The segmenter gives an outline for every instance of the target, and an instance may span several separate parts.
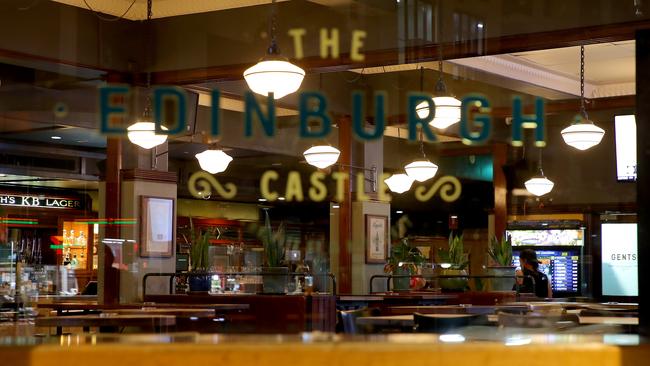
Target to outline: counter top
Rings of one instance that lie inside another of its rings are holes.
[[[62,365],[71,366],[92,364],[98,366],[112,366],[118,361],[122,364],[136,364],[140,366],[201,364],[234,365],[276,366],[280,364],[320,366],[325,365],[387,365],[389,360],[400,360],[401,364],[479,365],[484,366],[518,364],[525,358],[527,366],[548,365],[550,360],[561,360],[561,365],[628,365],[643,364],[650,355],[650,345],[645,343],[637,335],[624,335],[506,334],[500,339],[466,339],[458,335],[410,334],[397,334],[371,337],[345,337],[328,333],[305,333],[292,336],[236,336],[185,334],[161,335],[80,335],[45,338],[20,338],[0,339],[0,352],[8,365]]]

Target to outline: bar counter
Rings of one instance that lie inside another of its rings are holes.
[[[561,365],[643,365],[650,356],[650,345],[635,335],[529,335],[489,333],[480,337],[463,339],[460,335],[402,334],[365,337],[344,337],[327,333],[308,333],[286,336],[247,336],[201,335],[189,333],[161,335],[78,335],[44,338],[12,338],[0,339],[0,352],[4,364],[41,366],[60,365],[73,366],[77,365],[112,366],[117,362],[124,365],[154,366],[165,365],[275,366],[280,365],[348,365],[353,366],[401,364],[406,365],[515,365],[524,362],[529,366],[556,364]]]

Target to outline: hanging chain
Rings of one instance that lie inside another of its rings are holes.
[[[587,114],[585,105],[584,86],[584,75],[585,71],[584,68],[585,64],[584,59],[585,61],[585,54],[584,47],[585,46],[581,45],[580,52],[580,84],[581,102],[580,111],[582,116],[586,119],[588,119],[588,115]]]
[[[151,68],[152,64],[151,57],[151,45],[152,39],[151,35],[152,31],[152,27],[151,20],[153,15],[152,10],[152,0],[147,0],[147,21],[146,25],[147,27],[145,35],[146,59],[147,66],[149,69],[146,74],[146,82],[147,90],[146,95],[145,106],[143,112],[143,116],[145,119],[150,117],[151,107]]]
[[[544,176],[543,170],[543,166],[542,164],[543,162],[542,157],[543,159],[542,151],[543,151],[541,147],[539,149],[538,147],[539,153],[539,170],[541,175]]]
[[[440,12],[440,1],[438,4],[436,11],[436,38],[438,45],[438,81],[436,82],[435,89],[436,94],[443,95],[447,93],[447,89],[443,79],[443,45],[440,26],[441,21]]]
[[[277,29],[277,7],[276,0],[272,0],[271,5],[270,17],[269,24],[269,31],[271,40],[271,44],[268,49],[267,53],[270,54],[275,55],[280,53],[279,49],[277,45],[276,35]]]

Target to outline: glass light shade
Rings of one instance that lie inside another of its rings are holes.
[[[221,150],[206,150],[202,152],[195,155],[198,161],[201,168],[202,169],[212,174],[216,174],[225,171],[233,158]]]
[[[438,166],[427,160],[417,160],[405,166],[405,170],[407,175],[416,181],[423,182],[434,177],[438,170]]]
[[[560,132],[566,144],[580,150],[586,150],[600,143],[606,131],[587,120],[583,120],[582,122],[575,123],[565,128]]]
[[[155,123],[151,122],[137,122],[127,128],[127,135],[129,140],[133,143],[145,149],[150,149],[163,143],[167,140],[167,135],[155,133]],[[161,126],[162,130],[167,130],[167,127]]]
[[[460,121],[461,115],[461,101],[451,96],[441,96],[439,97],[434,97],[433,100],[436,106],[434,119],[429,123],[432,126],[439,129],[444,129]],[[428,103],[422,102],[416,106],[416,112],[420,118],[425,118],[429,113]]]
[[[307,162],[311,165],[317,167],[321,169],[328,167],[336,163],[338,159],[340,154],[339,150],[331,146],[327,145],[320,145],[318,146],[314,146],[306,150],[303,154]]]
[[[550,192],[554,188],[554,183],[543,175],[539,175],[541,176],[536,176],[528,180],[524,183],[527,190],[532,194],[536,196],[542,196]]]
[[[274,99],[279,99],[298,90],[305,76],[305,71],[299,67],[287,61],[279,59],[273,60],[262,60],[255,65],[247,69],[244,73],[244,77],[249,87],[254,92],[267,97],[270,92],[274,93]]]
[[[409,175],[402,173],[398,174],[394,174],[388,178],[384,181],[387,185],[391,192],[398,193],[402,193],[408,191],[411,187],[414,181]]]

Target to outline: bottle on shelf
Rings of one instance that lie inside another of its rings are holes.
[[[70,245],[74,245],[75,243],[75,233],[74,229],[71,229],[70,232],[68,243]]]
[[[63,243],[61,244],[65,245],[63,246],[68,245],[69,241],[67,231],[66,229],[63,229],[63,233],[62,235],[63,239]]]
[[[79,234],[78,238],[76,240],[75,244],[79,245],[80,246],[85,246],[87,243],[87,239],[83,231],[82,230]]]

